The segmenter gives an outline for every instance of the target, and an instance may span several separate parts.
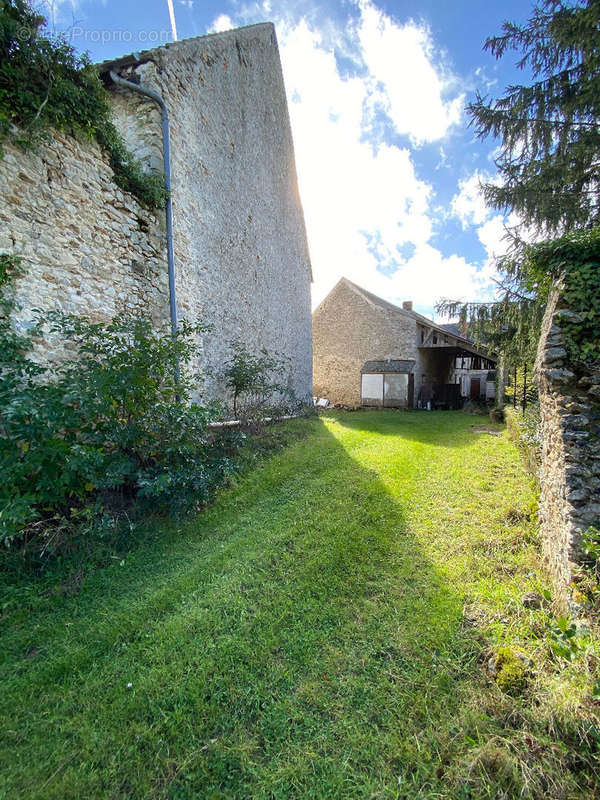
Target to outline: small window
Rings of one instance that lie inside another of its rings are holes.
[[[424,329],[421,329],[421,343],[423,343],[425,338],[425,333]]]
[[[438,341],[438,339],[437,335],[434,335],[433,338],[433,344],[436,345]]]

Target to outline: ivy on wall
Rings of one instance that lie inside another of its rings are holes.
[[[64,37],[43,35],[45,20],[26,0],[0,0],[0,158],[3,143],[10,140],[26,150],[49,138],[53,128],[95,139],[108,155],[117,185],[136,196],[144,205],[156,209],[165,204],[164,175],[145,173],[140,163],[127,150],[123,139],[112,122],[109,96],[86,54],[78,55]]]
[[[600,271],[600,227],[591,230],[567,235],[557,239],[530,246],[527,251],[527,270],[533,282],[549,274],[562,281],[563,287],[562,295],[568,310],[561,313],[559,319],[569,357],[576,364],[591,366],[600,366]]]

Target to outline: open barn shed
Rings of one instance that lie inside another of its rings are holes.
[[[356,407],[361,406],[452,409],[460,407],[468,398],[484,402],[489,395],[488,374],[494,370],[496,362],[494,356],[461,334],[455,326],[438,324],[412,310],[412,302],[406,301],[399,307],[342,278],[313,313],[313,375],[315,394],[335,403]]]

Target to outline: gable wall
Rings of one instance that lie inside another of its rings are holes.
[[[198,365],[202,370],[201,388],[208,397],[220,397],[223,387],[216,376],[229,354],[229,341],[240,337],[252,351],[264,348],[285,354],[292,361],[291,387],[302,400],[312,395],[312,371],[309,256],[296,178],[292,140],[274,26],[267,24],[202,38],[152,52],[152,61],[123,73],[162,93],[170,108],[175,252],[179,316],[214,324],[214,331],[202,337]],[[21,254],[26,275],[18,283],[19,323],[27,326],[35,308],[64,310],[105,321],[121,310],[149,313],[157,324],[168,319],[168,291],[163,211],[150,212],[116,186],[107,159],[95,143],[57,134],[39,153],[25,153],[9,146],[0,164],[0,251]],[[116,122],[131,149],[151,168],[162,168],[160,114],[156,105],[125,89],[112,89]],[[60,357],[61,342],[48,340],[41,346],[41,357]]]
[[[154,62],[121,71],[124,78],[138,80],[159,92],[167,101],[170,113],[176,282],[180,315],[214,324],[214,332],[201,337],[202,361],[211,367],[214,374],[203,373],[203,383],[208,395],[217,396],[224,390],[217,374],[230,353],[230,341],[241,337],[250,350],[264,349],[285,354],[292,362],[291,388],[304,400],[312,396],[312,363],[310,297],[310,260],[296,176],[293,146],[278,49],[273,25],[265,24],[192,40],[156,51]],[[160,125],[158,112],[152,104],[119,87],[114,92],[121,127],[126,131],[129,146],[141,156],[156,160],[160,152]]]
[[[417,359],[416,323],[412,318],[396,314],[371,303],[342,280],[313,313],[313,377],[315,394],[320,397],[327,397],[331,402],[352,406],[361,405],[361,368],[367,360],[400,359]]]

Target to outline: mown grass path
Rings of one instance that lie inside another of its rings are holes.
[[[302,437],[244,477],[209,510],[180,526],[165,526],[160,538],[136,548],[124,560],[88,576],[74,597],[31,586],[8,587],[2,634],[0,798],[309,798],[502,797],[537,796],[540,780],[535,763],[526,765],[522,736],[536,724],[535,741],[545,748],[552,737],[544,707],[530,720],[522,698],[506,698],[484,673],[479,655],[490,642],[529,636],[541,612],[521,610],[521,593],[541,585],[530,517],[535,497],[513,445],[503,437],[472,433],[479,419],[458,413],[404,413],[391,411],[335,415],[294,423]],[[561,778],[567,797],[577,796],[586,779],[570,766]],[[565,753],[549,751],[541,772],[560,769]]]

